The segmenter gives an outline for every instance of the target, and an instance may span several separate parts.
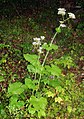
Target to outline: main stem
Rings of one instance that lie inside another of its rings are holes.
[[[43,67],[45,63],[47,57],[49,53],[49,50],[48,50],[43,61],[42,66]],[[51,41],[50,46],[51,47],[55,38],[57,34],[57,32],[56,32],[53,37]]]
[[[49,54],[49,50],[48,50],[43,61],[42,66],[43,67],[47,58],[48,54]],[[51,41],[50,46],[51,47],[56,36],[58,32],[56,32],[53,37]],[[39,79],[38,88],[39,88],[41,77],[41,73]]]

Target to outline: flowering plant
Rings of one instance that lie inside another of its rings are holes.
[[[62,27],[66,27],[66,21],[72,18],[73,20],[75,17],[76,16],[72,13],[68,13],[69,17],[65,19],[66,11],[64,8],[59,8],[58,10],[58,14],[61,15],[62,15],[62,20],[58,22],[60,23],[59,27],[56,28],[56,32],[51,40],[51,41],[49,44],[45,42],[45,36],[40,36],[38,39],[37,37],[33,38],[33,44],[32,42],[33,48],[33,52],[31,55],[30,53],[24,54],[24,57],[28,63],[27,66],[28,74],[26,78],[24,79],[23,83],[19,82],[15,82],[15,83],[9,85],[8,91],[8,95],[10,99],[8,108],[11,115],[14,113],[16,117],[17,118],[18,118],[18,114],[20,110],[21,112],[20,114],[24,117],[19,117],[22,118],[39,119],[43,118],[47,119],[48,118],[62,118],[62,119],[66,118],[66,115],[68,118],[72,118],[76,111],[76,107],[77,105],[78,107],[78,101],[77,99],[77,103],[75,107],[73,104],[75,102],[76,98],[76,92],[77,94],[79,90],[76,90],[74,85],[74,80],[72,80],[74,77],[72,73],[70,75],[69,72],[66,76],[62,73],[62,69],[60,67],[59,69],[59,64],[63,64],[64,65],[64,69],[68,64],[68,68],[73,65],[72,59],[70,56],[64,57],[59,58],[52,62],[49,62],[48,57],[49,53],[53,51],[53,50],[57,51],[58,50],[58,46],[55,44],[54,43],[55,37],[56,39],[57,34],[61,33],[61,29]],[[80,98],[80,96],[77,98],[78,99]],[[75,92],[73,91],[74,89],[75,91]]]
[[[42,36],[38,38],[33,38],[34,42],[32,43],[34,48],[35,50],[36,48],[37,54],[38,55],[32,54],[33,55],[29,54],[24,54],[24,58],[31,64],[28,64],[27,68],[29,73],[33,72],[33,79],[29,78],[26,79],[26,82],[31,82],[31,83],[33,86],[34,87],[30,86],[28,87],[33,90],[33,93],[36,92],[35,95],[34,95],[30,97],[30,104],[29,109],[28,107],[30,113],[32,114],[36,112],[37,110],[39,119],[42,116],[46,116],[45,109],[45,108],[40,111],[44,112],[39,114],[39,112],[31,101],[31,100],[35,100],[33,98],[40,100],[38,96],[36,96],[37,93],[40,93],[41,98],[44,100],[45,100],[45,106],[46,108],[47,103],[48,103],[44,95],[41,94],[41,92],[45,92],[47,94],[44,94],[49,96],[47,97],[50,97],[55,98],[55,102],[62,103],[63,101],[63,99],[62,98],[58,96],[59,97],[55,97],[55,91],[53,94],[52,91],[51,91],[46,90],[48,91],[47,92],[43,91],[42,87],[47,86],[47,85],[52,87],[56,88],[56,86],[60,87],[60,83],[58,79],[57,81],[56,78],[60,78],[61,76],[61,70],[57,65],[51,64],[50,65],[50,66],[46,64],[46,60],[48,56],[50,51],[55,50],[59,49],[58,48],[58,46],[54,44],[53,43],[57,34],[61,33],[61,29],[62,27],[66,27],[65,23],[66,23],[67,20],[71,19],[75,19],[75,15],[72,13],[68,13],[69,17],[66,19],[64,19],[65,14],[66,16],[66,10],[63,8],[59,8],[58,11],[58,15],[62,15],[62,19],[64,20],[59,21],[60,24],[59,27],[56,28],[56,32],[51,40],[51,41],[48,45],[47,43],[43,43],[42,44],[43,40],[45,40],[45,36]],[[42,59],[41,59],[41,55],[44,54],[45,54],[44,58]],[[35,110],[34,111],[33,113],[32,110],[33,112],[33,108],[30,106],[33,105]],[[50,80],[52,79],[48,77],[53,77],[53,80]],[[46,49],[46,55],[44,52]],[[46,76],[48,78],[43,78]],[[43,61],[41,63],[40,59],[41,60]],[[33,83],[36,82],[38,83]],[[27,85],[29,85],[28,83]]]

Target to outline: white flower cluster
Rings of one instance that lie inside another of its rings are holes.
[[[66,13],[66,9],[64,8],[59,8],[58,11],[58,15],[60,15],[64,16]],[[72,13],[68,13],[69,17],[70,18],[75,19],[76,18],[74,14]]]
[[[41,41],[40,40],[42,39],[35,37],[37,38],[33,38],[34,40],[34,42],[32,43],[34,46],[38,46],[41,45]]]
[[[33,38],[34,42],[32,44],[36,47],[39,54],[44,53],[42,52],[41,41],[45,39],[45,38],[46,37],[42,36],[39,38],[35,37],[37,38]]]
[[[69,14],[69,18],[74,19],[76,18],[74,14],[72,13],[67,13]]]
[[[58,15],[63,15],[63,17],[66,13],[66,9],[64,8],[59,8],[58,11]]]
[[[66,9],[64,8],[59,8],[58,11],[58,15],[60,15],[64,16],[66,13]],[[74,14],[72,13],[68,13],[69,17],[68,19],[75,19],[76,18]],[[67,20],[62,20],[64,21],[60,21],[60,27],[65,27],[67,26],[63,23]]]

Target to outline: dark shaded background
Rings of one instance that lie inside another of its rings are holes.
[[[75,11],[81,9],[83,9],[84,4],[83,0],[0,0],[0,15],[1,19],[4,15],[4,17],[11,17],[20,15],[24,15],[26,11],[27,12],[29,10],[35,10],[39,11],[40,8],[45,9],[50,9],[54,11],[55,11],[60,7],[66,8],[67,10],[71,11]]]

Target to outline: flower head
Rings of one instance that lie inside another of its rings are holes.
[[[41,36],[41,39],[44,40],[45,38],[45,36]]]
[[[59,14],[64,16],[66,13],[66,9],[64,8],[59,8],[58,11],[58,16]]]
[[[40,46],[41,44],[40,40],[42,39],[35,37],[37,38],[33,38],[34,40],[34,42],[32,44],[35,46]]]
[[[32,43],[34,46],[38,44],[35,42]]]
[[[76,18],[74,14],[72,13],[67,13],[69,14],[69,18],[75,19]]]
[[[60,27],[66,27],[66,25],[64,24],[60,24]]]
[[[40,41],[42,39],[35,37],[37,38],[33,38],[35,42],[36,41]]]

